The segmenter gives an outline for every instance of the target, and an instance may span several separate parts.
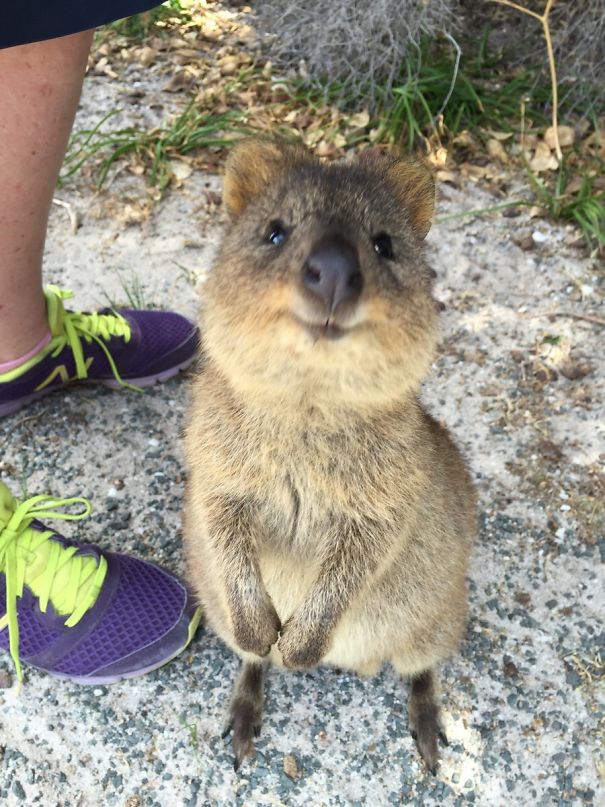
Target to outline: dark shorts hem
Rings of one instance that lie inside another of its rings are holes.
[[[162,0],[91,0],[17,0],[5,0],[0,11],[0,48],[6,48],[60,37],[95,28],[116,20],[143,12],[161,4]]]

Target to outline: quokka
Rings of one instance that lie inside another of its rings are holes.
[[[236,769],[254,750],[254,738],[260,730],[265,672],[270,663],[294,669],[326,664],[371,676],[387,661],[410,682],[409,723],[419,751],[431,771],[438,763],[438,739],[447,742],[441,726],[435,667],[455,651],[464,629],[467,609],[466,572],[475,526],[476,497],[466,466],[448,432],[425,411],[418,399],[419,386],[434,358],[439,337],[438,307],[432,295],[432,273],[423,256],[423,241],[431,224],[435,192],[430,171],[418,161],[368,149],[353,161],[322,164],[300,146],[253,138],[234,147],[226,167],[223,198],[231,219],[203,291],[201,369],[194,385],[185,445],[189,472],[185,530],[189,577],[205,610],[208,624],[243,660],[229,709]]]

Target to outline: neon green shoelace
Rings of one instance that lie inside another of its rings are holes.
[[[107,571],[107,562],[103,556],[96,557],[77,554],[78,547],[64,546],[59,542],[51,539],[54,534],[51,530],[40,531],[29,527],[34,519],[80,520],[91,514],[91,505],[86,499],[79,497],[58,499],[42,495],[30,498],[20,503],[13,499],[5,504],[12,513],[5,524],[0,518],[0,572],[6,576],[6,613],[0,617],[0,631],[8,627],[10,652],[20,683],[23,679],[19,656],[19,630],[17,614],[17,599],[23,595],[24,586],[30,589],[39,601],[40,610],[45,613],[50,602],[57,613],[68,617],[64,626],[71,627],[77,624],[98,599]],[[64,513],[59,509],[81,504],[84,509],[78,513]],[[0,517],[3,502],[0,495]]]
[[[82,380],[88,378],[88,370],[84,357],[81,340],[90,343],[94,341],[101,347],[108,361],[115,379],[120,385],[136,391],[142,391],[140,387],[133,385],[122,379],[112,356],[103,340],[108,340],[112,337],[122,337],[127,344],[131,338],[131,329],[127,320],[116,312],[108,314],[73,312],[65,311],[61,304],[61,310],[57,312],[62,333],[54,333],[52,357],[56,358],[68,344],[74,355],[77,378]],[[73,297],[73,292],[62,290],[55,286],[49,285],[47,289],[61,301]]]

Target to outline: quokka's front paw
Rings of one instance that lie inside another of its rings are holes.
[[[269,653],[272,646],[277,641],[281,625],[280,620],[270,600],[267,599],[233,612],[232,616],[234,637],[237,644],[242,650],[264,657]]]
[[[281,652],[283,664],[289,668],[309,668],[317,665],[328,649],[329,637],[325,631],[315,626],[309,626],[291,617],[283,626],[277,649]]]

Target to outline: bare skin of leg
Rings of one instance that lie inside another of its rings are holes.
[[[42,282],[42,259],[48,219],[54,191],[78,104],[93,32],[88,31],[57,39],[0,50],[0,249],[0,364],[16,359],[33,349],[49,331]]]

